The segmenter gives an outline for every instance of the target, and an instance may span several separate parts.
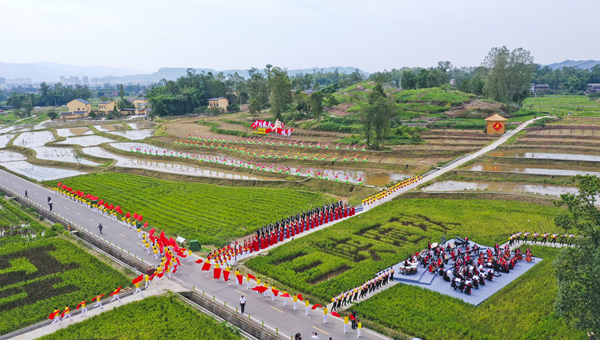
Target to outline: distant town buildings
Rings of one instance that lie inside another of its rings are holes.
[[[229,105],[228,100],[224,97],[220,97],[216,98],[212,98],[208,99],[208,107],[211,108],[222,108],[224,112],[227,112],[227,106]]]
[[[110,113],[108,112],[114,111],[116,106],[117,102],[116,100],[112,101],[108,101],[100,102],[98,108],[99,111],[105,114]]]
[[[75,99],[66,104],[69,111],[65,112],[60,112],[60,119],[70,119],[83,118],[88,116],[91,111],[91,104],[89,101],[82,99]]]
[[[588,83],[587,89],[586,93],[588,94],[600,92],[600,83]]]
[[[547,84],[536,84],[532,83],[531,86],[531,93],[536,94],[543,94],[549,91],[550,91],[550,86]]]
[[[148,108],[149,110],[148,103],[148,99],[146,98],[137,98],[131,101],[134,104],[135,108],[135,114],[138,115],[144,115],[148,114]]]
[[[83,76],[82,79],[83,77],[83,84],[87,84],[89,83],[88,78],[87,76]]]

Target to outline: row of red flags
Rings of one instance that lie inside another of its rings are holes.
[[[90,194],[86,194],[82,191],[78,190],[74,190],[70,187],[63,183],[58,182],[56,186],[68,192],[73,193],[80,197],[94,201],[98,201],[99,205],[103,206],[109,210],[113,210],[123,216],[123,209],[119,206],[114,206],[113,204],[109,204],[102,199],[100,200],[98,196],[94,196]],[[143,220],[143,216],[140,214],[134,213],[133,218],[141,222]],[[132,216],[130,212],[127,212],[125,215],[126,218],[130,218]],[[147,228],[147,223],[143,226]]]

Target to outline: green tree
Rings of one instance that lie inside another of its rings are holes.
[[[387,97],[384,92],[381,84],[377,84],[372,92],[368,93],[367,101],[364,105],[360,118],[362,124],[362,128],[367,144],[371,147],[378,148],[383,147],[385,140],[390,132],[391,120],[395,113],[395,103],[392,97]]]
[[[253,119],[257,119],[260,114],[261,110],[261,106],[257,99],[252,99],[249,106],[249,112]]]
[[[401,85],[402,89],[406,89],[407,90],[411,89],[415,89],[417,84],[417,81],[415,73],[411,70],[407,69],[402,72]]]
[[[58,118],[59,114],[55,111],[53,110],[51,110],[47,112],[47,116],[51,119],[53,120]]]
[[[323,107],[322,103],[324,95],[319,91],[318,92],[314,92],[309,98],[310,102],[310,111],[311,115],[314,119],[318,120],[322,117],[323,113]]]
[[[529,51],[520,48],[510,51],[504,46],[500,48],[492,48],[481,65],[488,69],[488,73],[485,81],[484,92],[487,97],[500,102],[509,103],[513,102],[522,106],[524,100],[529,94],[529,86],[533,78],[536,67],[533,62],[534,60]]]
[[[335,106],[339,104],[339,102],[333,94],[329,94],[326,98],[328,107],[332,107]]]
[[[121,100],[124,100],[125,93],[124,88],[122,84],[119,84],[119,98],[120,96]]]
[[[578,194],[563,194],[557,206],[567,206],[567,211],[556,217],[555,224],[569,232],[575,228],[577,234],[583,236],[576,244],[575,248],[568,248],[563,250],[554,264],[558,281],[558,294],[554,304],[557,314],[565,318],[574,327],[581,330],[600,332],[600,262],[600,210],[596,207],[597,201],[600,196],[600,178],[590,175],[577,175],[575,178],[579,186]]]
[[[417,87],[418,88],[420,89],[429,87],[428,86],[428,80],[429,70],[425,69],[420,69],[417,73],[416,77]]]
[[[26,96],[28,97],[24,99],[21,107],[23,111],[23,117],[30,117],[34,107],[32,102],[32,98],[30,96]]]
[[[292,102],[292,85],[286,71],[278,67],[271,69],[269,68],[268,84],[270,93],[271,105],[271,113],[274,119],[281,119],[284,108]]]

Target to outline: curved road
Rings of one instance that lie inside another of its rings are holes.
[[[274,302],[253,291],[247,290],[245,281],[243,286],[235,285],[235,278],[228,282],[214,280],[210,272],[202,272],[199,265],[184,260],[180,269],[175,276],[174,280],[181,284],[199,291],[204,291],[207,296],[214,296],[217,301],[228,302],[228,306],[236,306],[241,294],[246,295],[247,301],[246,312],[251,314],[252,319],[264,321],[267,327],[278,328],[280,333],[288,337],[298,332],[302,333],[303,337],[308,338],[310,332],[317,332],[320,338],[349,339],[356,338],[356,330],[349,329],[349,333],[343,333],[343,320],[329,315],[327,324],[323,324],[323,313],[321,309],[311,310],[309,316],[305,316],[303,303],[299,302],[297,311],[292,311],[292,303],[288,300],[288,306],[284,307],[281,297]],[[142,250],[142,244],[138,238],[137,232],[112,219],[94,212],[88,208],[56,194],[47,188],[30,182],[5,171],[0,171],[0,185],[17,192],[22,197],[27,189],[30,200],[47,209],[47,196],[52,198],[54,212],[125,250],[142,258],[146,262],[152,265],[156,265],[160,262]],[[508,132],[496,141],[477,152],[447,165],[439,170],[425,177],[420,183],[429,181],[479,156],[496,148],[536,119],[521,124],[516,130]],[[361,339],[390,339],[378,333],[363,328]],[[383,204],[405,191],[400,191],[368,207],[369,208]],[[100,222],[104,227],[103,235],[99,235],[97,227]],[[295,236],[300,238],[308,233]]]

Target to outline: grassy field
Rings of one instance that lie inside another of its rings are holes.
[[[399,332],[430,340],[471,339],[475,340],[532,339],[586,339],[585,334],[574,330],[554,313],[553,304],[556,294],[556,280],[553,273],[552,263],[560,250],[540,246],[532,248],[533,254],[545,259],[477,307],[451,297],[419,287],[399,284],[374,296],[352,308],[357,310],[360,317],[368,320],[367,324],[381,325]]]
[[[149,297],[139,301],[130,303],[119,307],[113,310],[99,314],[83,322],[71,325],[54,333],[40,338],[44,340],[85,339],[117,339],[121,340],[168,339],[196,339],[229,340],[242,339],[233,330],[217,322],[213,319],[185,305],[173,297]]]
[[[115,205],[120,205],[124,212],[138,212],[153,227],[164,230],[168,235],[180,235],[190,240],[197,239],[202,244],[224,245],[233,238],[242,236],[255,232],[256,228],[266,224],[332,200],[331,198],[322,194],[290,189],[281,189],[242,187],[226,187],[208,184],[168,181],[133,175],[112,173],[104,173],[74,177],[63,182],[75,190],[81,190],[99,197]]]
[[[130,279],[86,252],[71,242],[55,237],[38,238],[38,240],[29,242],[21,241],[10,242],[0,245],[0,334],[4,334],[36,323],[45,320],[55,307],[63,308],[68,303],[72,308],[84,299],[90,299],[98,293],[109,293],[118,286],[129,286]]]
[[[558,208],[514,201],[420,199],[406,199],[393,201],[361,215],[271,250],[268,256],[254,257],[246,263],[248,267],[285,285],[311,294],[324,302],[343,290],[349,289],[369,279],[377,272],[399,262],[415,251],[424,249],[429,241],[438,242],[443,235],[452,238],[456,236],[468,237],[475,242],[486,245],[505,242],[510,234],[516,231],[530,231],[549,232],[557,230],[552,219],[559,212]]]
[[[600,117],[600,101],[590,101],[587,96],[567,95],[550,95],[542,97],[528,98],[525,100],[524,107],[529,108],[535,111],[544,112],[565,116],[571,112],[571,115],[590,117]]]

